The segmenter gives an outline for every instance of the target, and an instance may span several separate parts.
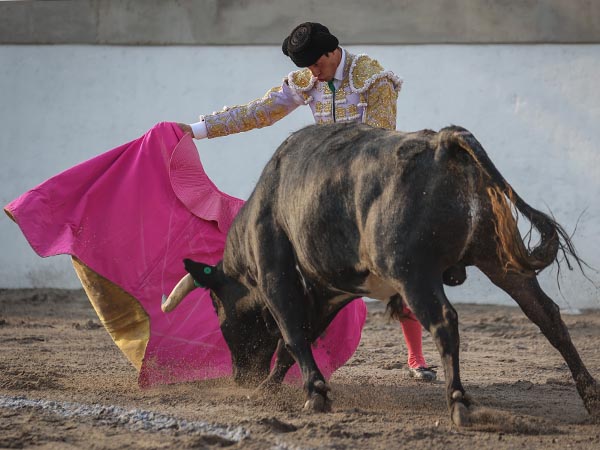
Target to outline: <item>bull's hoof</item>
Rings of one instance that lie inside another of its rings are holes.
[[[256,387],[255,392],[262,394],[274,392],[278,392],[282,387],[281,381],[272,379],[268,377],[261,383]]]
[[[247,397],[250,400],[255,401],[259,401],[265,398],[269,398],[280,393],[283,388],[281,380],[277,379],[274,379],[269,376],[260,383]]]
[[[590,415],[596,422],[600,422],[600,387],[596,382],[586,388],[583,400],[585,406],[587,410]]]
[[[451,408],[451,417],[452,421],[456,426],[463,427],[469,426],[471,423],[469,411],[465,403],[466,399],[464,394],[459,391],[454,391],[451,397],[452,401]]]
[[[304,403],[304,410],[315,412],[331,412],[331,401],[326,397],[320,394],[313,393],[308,400]]]
[[[452,421],[456,426],[463,427],[469,426],[471,423],[469,416],[469,412],[467,408],[463,403],[458,402],[453,405],[452,409],[452,413],[451,415]]]
[[[319,380],[314,383],[313,388],[314,391],[310,394],[308,400],[305,402],[304,407],[305,410],[316,412],[331,412],[331,400],[329,399],[327,394],[330,389],[324,381]]]

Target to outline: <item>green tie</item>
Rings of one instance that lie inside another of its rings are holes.
[[[336,122],[335,107],[335,94],[336,90],[335,88],[333,79],[327,82],[330,90],[331,90],[332,94],[332,112],[333,122]]]

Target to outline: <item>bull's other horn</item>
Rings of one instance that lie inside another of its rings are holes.
[[[172,311],[183,299],[190,292],[196,288],[196,286],[192,277],[190,274],[186,274],[177,284],[172,291],[166,300],[165,300],[163,295],[163,301],[161,305],[162,311],[166,313]]]

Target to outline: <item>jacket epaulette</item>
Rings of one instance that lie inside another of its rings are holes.
[[[373,83],[382,78],[387,78],[394,84],[394,89],[398,92],[400,89],[403,81],[391,71],[385,71],[378,61],[369,57],[368,55],[360,54],[355,57],[350,68],[349,79],[350,88],[355,92],[360,94],[366,91]]]

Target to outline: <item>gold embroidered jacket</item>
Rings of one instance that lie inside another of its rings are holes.
[[[280,86],[272,88],[261,98],[247,104],[226,108],[222,111],[201,117],[205,122],[208,139],[246,131],[271,125],[285,116],[301,105],[306,104],[310,106],[316,123],[332,123],[335,117],[335,122],[358,121],[377,127],[392,129],[396,129],[396,109],[397,97],[403,82],[391,71],[385,71],[377,61],[364,54],[354,55],[347,52],[344,70],[344,77],[334,96],[327,83],[318,81],[307,68],[291,72]]]

